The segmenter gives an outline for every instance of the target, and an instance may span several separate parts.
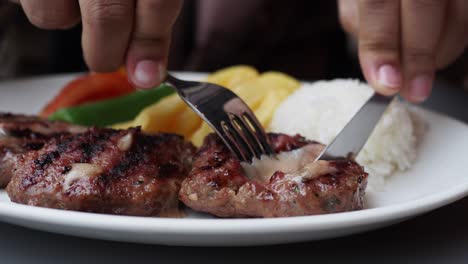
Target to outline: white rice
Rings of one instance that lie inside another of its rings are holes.
[[[298,133],[309,139],[315,140],[328,145],[344,126],[374,92],[367,84],[354,80],[338,79],[330,81],[319,81],[299,89],[286,99],[275,112],[270,127],[270,131],[292,134]],[[399,101],[395,101],[386,112],[357,158],[357,162],[364,166],[369,175],[369,186],[373,189],[380,189],[385,182],[385,178],[397,172],[409,169],[414,162],[417,156],[418,135],[421,122],[416,116],[412,114],[407,105]]]

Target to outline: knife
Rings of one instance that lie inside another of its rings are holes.
[[[331,160],[354,159],[359,153],[367,141],[373,130],[385,111],[388,107],[390,103],[394,100],[395,96],[388,97],[375,93],[359,110],[345,126],[334,139],[321,153],[315,160]]]

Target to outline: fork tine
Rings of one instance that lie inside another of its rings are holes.
[[[218,132],[222,132],[223,135],[220,135],[223,140],[230,150],[235,153],[238,158],[242,161],[250,161],[252,158],[248,149],[245,145],[243,140],[237,132],[236,134],[235,128],[230,123],[223,121],[221,121],[221,130]]]
[[[241,115],[241,116],[236,115],[235,121],[239,126],[242,131],[242,132],[248,139],[248,143],[251,147],[256,158],[260,159],[262,154],[266,154],[267,153],[264,148],[261,141],[258,137],[257,133],[256,132],[245,118]]]
[[[247,122],[249,125],[249,127],[253,128],[256,135],[256,139],[260,141],[260,145],[261,145],[264,152],[264,154],[271,155],[275,154],[274,153],[269,142],[269,139],[267,135],[263,129],[261,125],[252,113],[248,111],[247,111],[242,114],[243,120]]]
[[[260,159],[261,155],[264,153],[261,145],[256,135],[250,127],[246,123],[241,116],[238,116],[233,114],[229,114],[229,117],[232,125],[235,130],[243,140],[245,144],[248,148],[252,157],[256,157],[256,158]]]
[[[174,88],[185,103],[213,128],[233,154],[235,154],[240,160],[249,161],[254,157],[260,158],[261,154],[274,154],[269,144],[267,136],[261,125],[247,105],[233,92],[221,86],[214,84],[181,80],[167,74],[165,82]],[[231,114],[236,118],[228,115]]]

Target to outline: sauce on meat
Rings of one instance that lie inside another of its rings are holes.
[[[252,163],[242,162],[241,164],[247,177],[250,179],[256,180],[262,182],[268,182],[273,174],[278,171],[286,174],[290,174],[301,171],[305,169],[308,171],[310,164],[314,163],[315,159],[322,150],[313,145],[307,145],[302,148],[286,152],[282,152],[273,157],[271,156],[262,155],[260,159],[254,158]]]

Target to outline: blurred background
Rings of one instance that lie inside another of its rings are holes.
[[[299,78],[308,80],[344,77],[362,78],[360,72],[353,41],[348,39],[338,23],[336,1],[316,1],[298,0],[290,2],[278,1],[254,0],[249,1],[207,0],[199,1],[185,1],[183,9],[175,27],[169,66],[169,70],[211,71],[234,64],[249,64],[261,70],[276,70],[285,72]],[[46,31],[35,28],[27,20],[21,9],[5,0],[0,0],[0,79],[46,74],[83,71],[88,70],[82,58],[80,37],[81,29],[79,25],[69,30]],[[451,86],[468,91],[468,55],[466,51],[463,56],[450,67],[439,73],[438,80]]]

